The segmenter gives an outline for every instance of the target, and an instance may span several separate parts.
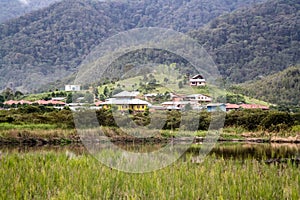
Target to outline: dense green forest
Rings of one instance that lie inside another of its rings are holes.
[[[32,91],[44,84],[55,81],[70,75],[76,72],[78,66],[87,54],[104,39],[121,31],[139,27],[146,27],[155,26],[174,29],[180,31],[186,31],[200,27],[221,14],[228,13],[239,7],[261,2],[263,0],[217,0],[213,1],[197,0],[186,1],[182,0],[173,1],[169,0],[121,1],[103,1],[81,0],[66,0],[52,5],[46,8],[9,21],[0,25],[0,90],[8,86],[23,91],[27,90]]]
[[[193,31],[191,35],[199,40],[209,52],[218,66],[222,75],[230,81],[238,82],[238,83],[250,80],[276,72],[278,72],[290,66],[300,62],[300,56],[299,52],[300,44],[300,7],[299,0],[271,0],[266,3],[260,4],[250,8],[240,10],[213,20],[204,28],[197,31]]]
[[[20,16],[31,12],[48,6],[51,4],[62,0],[49,0],[45,1],[35,0],[1,0],[0,3],[0,23],[2,23],[9,20]]]
[[[248,83],[244,83],[237,87],[231,88],[235,91],[243,93],[246,95],[250,96],[269,102],[281,105],[282,106],[290,106],[288,105],[300,106],[300,66],[295,67],[291,67],[281,72],[265,77],[261,78],[261,80],[256,81]]]

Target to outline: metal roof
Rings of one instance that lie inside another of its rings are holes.
[[[200,96],[209,97],[209,96],[201,94],[192,94],[190,95],[184,96],[188,98],[191,97],[195,97],[195,98]]]
[[[225,104],[223,103],[210,103],[212,104],[207,104],[207,107],[212,106],[225,106]]]
[[[112,96],[116,98],[122,98],[127,97],[134,98],[135,97],[140,93],[136,91],[133,92],[123,91],[117,94],[116,94]]]
[[[108,100],[108,101],[100,103],[99,105],[109,105],[113,104],[118,105],[146,105],[150,106],[152,105],[148,102],[143,100],[137,99],[124,99],[112,98]]]

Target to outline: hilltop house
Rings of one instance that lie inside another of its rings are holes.
[[[142,112],[146,110],[151,104],[146,101],[142,100],[137,98],[139,94],[139,92],[133,92],[123,91],[113,96],[113,98],[108,99],[104,102],[98,104],[101,106],[103,106],[104,109],[108,109],[115,105],[118,110],[121,111],[126,111],[130,109],[131,110],[137,112]]]
[[[202,75],[198,74],[194,76],[189,80],[190,87],[191,86],[204,86],[206,85],[206,81],[203,77]]]

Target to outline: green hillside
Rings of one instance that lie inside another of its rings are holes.
[[[234,89],[243,93],[249,96],[273,103],[283,105],[289,105],[300,106],[300,66],[295,67],[290,67],[283,71],[263,78],[260,80],[248,83],[241,84],[238,88]]]
[[[77,67],[93,48],[106,38],[115,34],[121,31],[139,27],[150,27],[155,26],[174,29],[180,31],[186,31],[200,27],[221,14],[228,13],[237,8],[262,1],[263,0],[217,0],[213,1],[199,0],[192,0],[188,1],[180,0],[175,1],[169,0],[149,0],[141,1],[137,0],[127,1],[104,1],[82,0],[64,0],[44,9],[33,12],[19,18],[11,20],[5,23],[0,25],[0,89],[7,87],[24,91],[33,91],[44,85],[61,79],[77,71]]]
[[[191,32],[191,36],[197,39],[209,52],[218,66],[221,74],[229,81],[239,83],[256,79],[261,76],[272,74],[283,70],[289,66],[300,63],[300,56],[299,52],[300,46],[300,7],[299,0],[271,0],[267,2],[257,5],[252,8],[243,9],[215,19],[202,29]]]
[[[223,102],[234,103],[250,103],[264,105],[271,105],[265,101],[250,97],[246,95],[242,94],[238,90],[234,91],[226,91],[225,86],[219,86],[213,85],[208,83],[206,87],[190,87],[187,77],[180,74],[180,70],[176,69],[175,65],[171,66],[171,70],[168,70],[168,67],[164,65],[153,66],[153,71],[143,75],[140,75],[128,78],[121,79],[117,81],[106,82],[100,85],[99,87],[95,86],[97,89],[97,95],[103,100],[110,97],[115,94],[125,90],[128,91],[138,91],[143,94],[152,93],[158,94],[162,95],[161,100],[166,101],[169,99],[164,98],[165,94],[169,93],[185,95],[194,94],[202,94],[213,97],[213,102],[218,102],[225,103]]]

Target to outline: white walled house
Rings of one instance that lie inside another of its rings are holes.
[[[80,85],[65,85],[65,91],[80,91]]]
[[[189,101],[191,101],[199,103],[199,104],[207,102],[207,103],[212,102],[212,98],[208,96],[201,94],[191,94],[193,95],[188,95],[184,97],[184,100]]]
[[[189,80],[190,87],[191,86],[204,86],[206,85],[206,81],[203,77],[202,75],[198,74],[194,76]]]

